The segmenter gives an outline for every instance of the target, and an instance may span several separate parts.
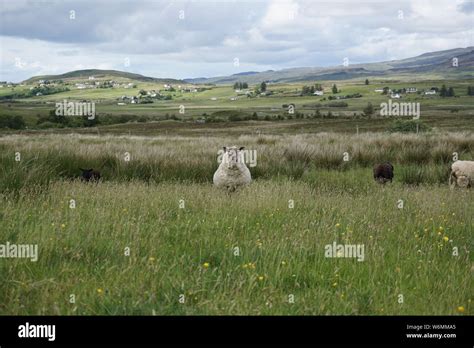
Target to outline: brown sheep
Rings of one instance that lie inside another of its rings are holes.
[[[92,181],[96,181],[96,182],[100,180],[101,176],[100,172],[92,169],[85,169],[79,168],[82,172],[82,180],[87,182]]]
[[[389,181],[392,182],[392,180],[394,176],[394,169],[393,165],[389,162],[384,162],[386,163],[379,164],[375,166],[374,165],[373,173],[374,179],[378,182],[382,184],[384,184]]]

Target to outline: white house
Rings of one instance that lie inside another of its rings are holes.
[[[379,92],[382,93],[383,91],[384,90],[379,88],[374,90],[375,92]]]
[[[314,95],[319,96],[325,95],[324,94],[324,92],[322,91],[316,91],[315,90]]]
[[[407,94],[408,93],[415,93],[417,92],[417,88],[413,87],[407,87],[409,88],[405,88]]]
[[[430,91],[425,91],[424,94],[427,95],[436,95],[436,91],[434,90],[428,90]]]
[[[392,94],[389,96],[393,99],[399,99],[402,97],[397,93],[393,94]]]
[[[212,97],[211,99],[212,101],[216,101],[218,99],[216,97]]]
[[[91,80],[95,80],[95,77],[93,76],[89,76],[88,79]]]

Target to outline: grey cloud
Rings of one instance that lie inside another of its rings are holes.
[[[123,70],[123,60],[128,57],[132,62],[131,69],[146,75],[191,77],[219,73],[238,73],[232,63],[233,57],[239,57],[242,69],[255,70],[301,66],[330,65],[339,64],[346,55],[353,62],[379,61],[402,55],[409,56],[419,54],[423,50],[452,48],[460,43],[472,44],[472,3],[465,1],[458,6],[450,0],[435,0],[427,6],[417,0],[409,1],[368,1],[355,5],[348,1],[309,1],[305,0],[269,1],[173,1],[130,0],[114,1],[107,0],[65,1],[57,0],[8,2],[1,0],[0,17],[1,42],[5,49],[1,52],[2,60],[11,64],[16,55],[38,63],[30,70],[14,70],[10,73],[2,66],[2,76],[19,76],[27,71],[42,73],[57,69],[71,70],[78,66],[109,66]],[[288,21],[288,10],[297,8],[295,19]],[[75,10],[76,20],[69,19],[69,10]],[[447,15],[456,16],[456,20],[444,20]],[[184,19],[179,19],[180,11],[184,11]],[[403,19],[397,18],[402,10]]]

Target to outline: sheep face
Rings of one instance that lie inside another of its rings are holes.
[[[222,159],[222,163],[226,164],[228,169],[233,169],[238,167],[240,163],[244,163],[244,158],[242,150],[244,149],[244,147],[238,148],[235,146],[231,146],[233,147],[224,147],[224,153]]]
[[[459,176],[457,179],[457,185],[462,188],[467,188],[471,187],[471,185],[469,177],[465,176]]]

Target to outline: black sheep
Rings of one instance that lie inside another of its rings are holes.
[[[394,176],[394,169],[393,165],[389,162],[384,162],[386,163],[379,164],[375,166],[374,167],[373,171],[374,179],[378,182],[382,184],[384,184],[389,181],[390,181],[391,183]]]
[[[92,169],[85,169],[79,168],[82,172],[82,180],[87,182],[92,181],[99,181],[101,177],[100,172]]]

